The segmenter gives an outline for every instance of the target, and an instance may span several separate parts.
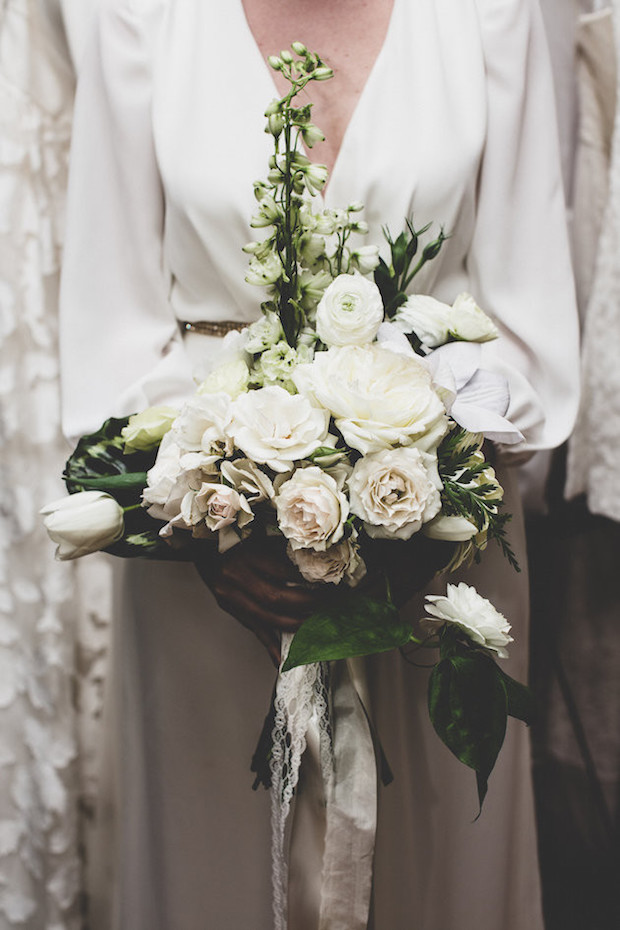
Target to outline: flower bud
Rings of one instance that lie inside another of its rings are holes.
[[[169,406],[154,406],[130,417],[127,424],[121,431],[121,436],[125,443],[124,452],[149,450],[157,446],[163,437],[170,429],[174,420],[179,416],[179,410]]]
[[[124,521],[123,510],[112,496],[100,491],[83,491],[48,504],[40,511],[44,518],[44,524],[52,541],[58,544],[55,557],[60,560],[71,560],[103,549],[118,541],[124,534]]]
[[[316,142],[320,142],[325,140],[325,137],[322,131],[316,126],[312,124],[303,127],[301,131],[304,143],[310,148],[312,148]]]
[[[307,47],[303,43],[298,41],[294,41],[291,45],[294,52],[299,56],[305,56],[307,53]]]
[[[334,73],[332,69],[326,66],[320,66],[314,71],[313,75],[314,79],[319,81],[326,80],[332,78]]]
[[[265,116],[268,117],[277,113],[281,112],[282,106],[282,101],[274,97],[266,109],[264,113]]]
[[[268,56],[267,60],[269,64],[272,69],[278,71],[282,70],[282,61],[276,56],[272,55]]]
[[[313,194],[322,190],[328,178],[328,171],[326,166],[323,165],[311,164],[306,169],[304,178],[306,186],[311,194]]]
[[[284,119],[280,113],[269,115],[267,124],[266,131],[271,134],[276,138],[279,137],[284,127]]]
[[[288,50],[282,50],[280,53],[280,57],[281,61],[287,64],[291,64],[293,61],[293,57]]]
[[[423,527],[423,531],[425,535],[433,539],[452,542],[463,542],[469,540],[478,533],[478,527],[463,516],[455,515],[451,516],[440,514]]]

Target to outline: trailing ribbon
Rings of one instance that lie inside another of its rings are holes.
[[[272,862],[274,930],[287,930],[288,855],[286,846],[287,822],[294,793],[298,785],[302,759],[308,743],[319,747],[321,781],[325,811],[323,862],[317,911],[319,915],[318,930],[366,930],[369,912],[376,819],[376,767],[372,735],[363,702],[359,660],[350,660],[330,664],[322,663],[297,667],[278,676],[274,698],[274,721],[270,762],[272,814]],[[292,637],[285,635],[282,644],[282,663],[286,659]],[[309,883],[316,877],[308,876]]]

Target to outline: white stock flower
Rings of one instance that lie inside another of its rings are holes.
[[[432,387],[431,376],[418,357],[408,357],[397,354],[376,344],[336,347],[316,354],[311,364],[297,366],[292,377],[299,391],[313,398],[334,416],[336,425],[350,446],[365,454],[400,445],[415,445],[427,451],[435,449],[447,430],[448,422],[443,404]]]
[[[253,256],[250,260],[248,270],[245,279],[247,283],[257,286],[263,286],[275,283],[283,275],[283,268],[280,260],[278,256],[272,253],[266,256],[262,261]]]
[[[249,369],[244,359],[238,358],[221,365],[211,371],[197,389],[199,395],[223,393],[234,399],[247,390],[249,382]]]
[[[226,431],[230,417],[231,397],[225,392],[207,394],[197,393],[186,403],[172,427],[176,442],[183,451],[214,453],[224,455],[232,452],[232,445]]]
[[[398,309],[394,317],[394,322],[402,331],[407,333],[414,332],[424,345],[432,348],[442,345],[448,341],[449,337],[451,308],[446,304],[428,295],[415,294],[408,297],[406,302]]]
[[[365,245],[351,252],[350,257],[351,261],[361,274],[367,274],[373,271],[379,263],[379,250],[378,246],[372,245]]]
[[[344,530],[344,524],[349,514],[349,505],[346,495],[339,489],[337,481],[317,466],[296,469],[291,478],[279,485],[275,502],[280,530],[289,541],[293,549],[308,548],[322,551],[342,538]]]
[[[43,507],[40,512],[44,517],[44,525],[52,541],[57,544],[56,558],[60,560],[72,560],[108,547],[121,538],[124,531],[124,517],[123,510],[112,496],[100,491],[82,491],[52,502]]]
[[[316,320],[316,329],[321,340],[328,346],[363,345],[372,342],[383,319],[384,313],[383,303],[379,289],[375,284],[358,274],[340,274],[326,289],[317,307]]]
[[[306,457],[324,442],[328,432],[329,418],[327,411],[313,407],[307,398],[300,395],[292,395],[279,386],[268,386],[242,395],[233,402],[231,408],[231,418],[227,430],[236,447],[242,450],[248,458],[259,464],[266,464],[275,471],[282,472],[289,470],[294,462]]]
[[[259,353],[280,341],[284,335],[279,318],[274,312],[268,311],[260,318],[249,326],[247,330],[247,335],[244,347],[247,352],[253,354]]]
[[[440,491],[442,484],[438,474],[436,457],[416,448],[404,447],[368,455],[358,460],[349,479],[350,509],[363,520],[365,529],[369,536],[376,538],[408,539],[427,522],[437,515],[441,507]]]
[[[278,384],[284,387],[292,393],[297,393],[291,378],[292,373],[298,364],[310,361],[313,356],[312,350],[302,344],[296,349],[290,346],[286,341],[282,340],[264,351],[256,361],[252,379],[253,383],[263,386]]]
[[[450,319],[450,334],[457,339],[472,342],[484,342],[496,339],[499,335],[498,329],[488,315],[477,306],[473,297],[466,293],[460,293],[453,303]]]
[[[446,596],[426,595],[427,604],[426,609],[431,616],[424,619],[436,622],[447,622],[455,625],[465,632],[473,642],[503,658],[507,658],[508,654],[505,647],[514,640],[509,634],[511,627],[505,617],[486,599],[479,594],[474,587],[461,582],[457,585],[448,584]]]
[[[468,541],[478,533],[478,528],[474,523],[459,515],[448,515],[440,514],[425,525],[423,529],[424,534],[430,538],[444,541],[455,542],[461,542]]]
[[[121,436],[125,443],[125,452],[147,450],[157,445],[168,431],[179,413],[177,409],[170,406],[154,406],[130,417],[127,424],[121,431]]]
[[[287,550],[289,557],[305,580],[312,583],[327,583],[338,584],[343,581],[351,587],[356,586],[366,574],[366,566],[360,555],[358,545],[351,537],[329,547],[324,551],[303,548],[295,549],[289,543]]]

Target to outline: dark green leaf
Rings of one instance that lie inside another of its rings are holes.
[[[86,488],[110,490],[121,505],[126,506],[140,502],[142,488],[145,484],[144,475],[153,466],[157,452],[157,448],[144,452],[125,453],[121,432],[129,418],[118,419],[110,417],[97,432],[81,437],[75,450],[68,460],[63,473],[69,493],[74,493]]]
[[[486,778],[492,770],[504,739],[507,715],[506,694],[498,668],[491,658],[483,653],[472,650],[441,659],[432,672],[429,680],[428,701],[430,717],[436,731],[442,740],[459,760]]]
[[[411,623],[401,619],[394,605],[359,595],[351,594],[338,603],[321,609],[306,620],[295,635],[283,670],[286,671],[297,666],[311,663],[372,654],[400,647],[409,641],[411,634]]]
[[[518,719],[529,725],[533,723],[537,713],[536,700],[531,690],[525,685],[517,681],[506,673],[498,665],[498,669],[506,692],[507,702],[507,711],[509,715]]]

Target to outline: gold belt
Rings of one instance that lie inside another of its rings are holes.
[[[183,333],[192,332],[208,336],[223,337],[232,331],[240,331],[249,325],[249,322],[225,321],[198,321],[194,322],[184,321],[179,321],[179,325]]]

